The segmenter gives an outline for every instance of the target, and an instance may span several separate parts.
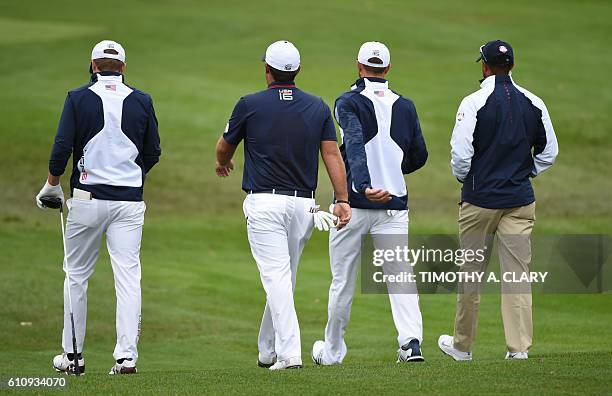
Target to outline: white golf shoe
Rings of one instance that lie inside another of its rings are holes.
[[[257,364],[259,367],[266,368],[270,368],[275,362],[276,364],[276,355],[273,355],[268,357],[264,356],[260,353],[258,355],[258,359]]]
[[[508,351],[505,358],[507,360],[527,360],[528,358],[528,352],[510,352]]]
[[[270,370],[296,369],[302,368],[302,362],[301,357],[293,357],[284,360],[280,360],[273,364],[269,369]]]
[[[137,374],[137,369],[135,363],[132,359],[121,359],[116,361],[115,365],[110,369],[109,375],[132,374]]]
[[[62,372],[68,375],[75,375],[74,364],[74,360],[70,359],[67,353],[64,353],[60,355],[56,355],[53,359],[53,368],[58,372]],[[84,360],[81,354],[77,354],[78,358],[79,374],[82,375],[85,373],[85,365]]]
[[[323,357],[324,353],[325,342],[321,340],[317,340],[313,345],[311,355],[312,360],[315,364],[320,365],[329,365],[328,363],[324,362],[324,361]]]
[[[463,352],[458,350],[454,348],[453,343],[453,337],[449,335],[441,335],[438,340],[438,345],[441,351],[446,354],[450,356],[457,361],[472,361],[472,356],[471,352]]]

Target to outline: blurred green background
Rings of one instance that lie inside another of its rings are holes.
[[[547,104],[559,140],[560,154],[553,169],[534,180],[537,199],[536,233],[611,233],[612,84],[605,74],[612,66],[610,50],[612,4],[608,1],[318,1],[108,1],[88,4],[81,1],[0,1],[0,109],[1,125],[0,292],[4,300],[0,307],[0,375],[51,375],[50,358],[60,351],[62,256],[57,214],[38,212],[33,199],[45,180],[48,157],[66,92],[88,82],[87,67],[92,46],[103,38],[122,42],[127,52],[126,82],[153,95],[162,137],[163,156],[146,181],[145,196],[148,208],[143,245],[143,330],[138,378],[106,378],[114,342],[114,291],[107,255],[103,254],[90,284],[88,335],[86,343],[87,377],[70,382],[70,390],[84,392],[118,392],[122,389],[145,392],[375,392],[475,393],[502,392],[575,392],[577,384],[588,393],[605,393],[611,389],[612,341],[606,336],[612,323],[611,295],[541,295],[534,297],[536,337],[529,363],[503,362],[504,346],[497,295],[483,298],[476,358],[472,365],[454,365],[436,351],[437,335],[453,331],[454,296],[423,296],[426,366],[395,367],[395,337],[386,296],[357,295],[347,338],[350,352],[343,367],[309,367],[301,372],[273,375],[254,368],[257,329],[265,298],[247,245],[241,207],[242,148],[236,153],[237,171],[224,181],[214,175],[214,146],[238,98],[266,87],[260,58],[268,44],[281,38],[293,41],[302,53],[302,71],[296,81],[301,88],[322,97],[329,104],[356,79],[355,58],[362,41],[385,41],[392,53],[391,87],[415,101],[430,154],[428,165],[408,178],[412,233],[455,233],[459,187],[449,170],[449,139],[459,101],[477,88],[481,70],[475,62],[480,44],[497,37],[511,42],[516,53],[515,82],[540,96]],[[302,328],[303,355],[306,361],[313,341],[323,336],[329,276],[326,235],[316,232],[303,256],[296,292],[296,304]],[[318,202],[325,205],[331,197],[328,178],[321,173]]]

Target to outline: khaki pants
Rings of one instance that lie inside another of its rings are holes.
[[[511,272],[517,274],[528,272],[531,259],[531,250],[530,237],[535,221],[535,202],[525,206],[506,209],[486,209],[467,203],[462,203],[459,213],[459,236],[461,249],[483,249],[491,254],[494,236],[497,236],[500,265],[502,273]],[[531,290],[529,284],[513,285],[506,287],[502,283],[502,295],[501,300],[502,316],[507,347],[509,352],[526,352],[531,347],[533,331]],[[458,351],[471,352],[474,344],[476,332],[480,299],[480,284],[461,283],[458,289],[454,336],[454,346]],[[466,262],[461,270],[467,272],[485,272],[489,256],[485,254],[485,259]]]

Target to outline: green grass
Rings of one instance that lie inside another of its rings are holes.
[[[499,296],[484,295],[474,363],[456,364],[439,352],[435,346],[438,334],[452,332],[454,295],[423,295],[421,299],[425,328],[424,351],[428,360],[422,365],[398,366],[394,363],[396,346],[388,299],[383,295],[356,295],[347,338],[349,353],[342,367],[316,367],[307,360],[304,371],[276,374],[255,367],[256,337],[264,299],[242,230],[241,221],[213,217],[208,225],[198,221],[162,222],[152,221],[147,226],[143,250],[143,331],[140,343],[139,376],[131,378],[110,378],[105,374],[112,364],[111,352],[114,345],[114,296],[111,272],[107,256],[103,255],[90,283],[89,324],[86,344],[87,376],[77,379],[69,378],[69,388],[74,391],[118,392],[124,389],[155,392],[240,392],[264,393],[290,391],[302,393],[345,393],[385,391],[398,394],[404,389],[433,393],[489,393],[495,391],[506,393],[574,393],[577,382],[588,393],[600,394],[611,388],[612,342],[607,336],[612,318],[612,300],[609,295],[535,295],[535,342],[529,362],[503,362],[505,350],[499,311]],[[54,218],[44,215],[45,224],[35,227],[15,226],[11,232],[2,232],[2,239],[8,241],[4,283],[7,293],[0,328],[3,334],[10,335],[0,351],[2,375],[51,375],[50,358],[58,351],[62,306],[60,285],[63,275],[57,264],[62,260]],[[323,233],[315,235],[304,256],[298,279],[296,300],[302,331],[302,346],[306,358],[313,341],[322,336],[326,318],[326,297],[329,280]],[[30,249],[32,239],[37,241],[37,249]],[[19,322],[32,322],[32,326],[22,327]],[[216,229],[224,221],[225,227]]]
[[[282,37],[294,41],[302,53],[303,69],[297,84],[331,102],[355,79],[354,60],[360,42],[375,39],[388,43],[392,53],[391,87],[416,101],[431,157],[424,169],[409,177],[412,233],[455,233],[458,186],[449,172],[449,138],[459,99],[476,89],[480,71],[474,62],[479,44],[493,38],[504,38],[514,44],[517,60],[514,79],[546,100],[558,135],[561,153],[555,167],[534,182],[538,201],[537,233],[612,233],[611,132],[612,84],[605,74],[612,66],[609,50],[611,3],[603,1],[427,2],[374,1],[238,2],[184,1],[108,1],[102,6],[77,2],[0,2],[0,114],[2,121],[0,240],[0,335],[0,376],[51,376],[50,359],[60,348],[62,298],[61,245],[56,214],[38,212],[32,200],[44,180],[48,155],[66,91],[86,82],[88,55],[93,44],[104,38],[117,39],[128,49],[128,82],[154,95],[164,154],[146,182],[148,210],[143,243],[143,320],[138,377],[108,378],[114,343],[114,291],[108,256],[103,253],[90,283],[88,330],[86,344],[87,376],[69,380],[69,391],[77,393],[369,393],[569,393],[609,394],[612,387],[612,295],[534,295],[535,342],[528,362],[506,362],[498,295],[484,295],[474,363],[456,365],[436,350],[437,335],[453,331],[454,295],[423,295],[420,300],[424,318],[426,364],[400,367],[394,363],[396,343],[387,296],[357,294],[346,339],[350,351],[342,367],[316,367],[308,363],[303,371],[272,373],[255,368],[257,332],[265,297],[247,245],[241,209],[242,150],[238,152],[237,171],[229,180],[217,180],[212,169],[214,145],[238,97],[265,87],[260,58],[267,44]],[[298,277],[296,304],[301,326],[304,358],[324,330],[329,275],[325,234],[315,233],[304,253]],[[319,193],[321,204],[330,197],[329,183],[322,172]]]

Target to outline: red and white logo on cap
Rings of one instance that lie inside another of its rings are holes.
[[[499,50],[502,54],[503,52],[504,54],[508,52],[508,50],[504,45],[500,45],[502,46],[499,46]]]

